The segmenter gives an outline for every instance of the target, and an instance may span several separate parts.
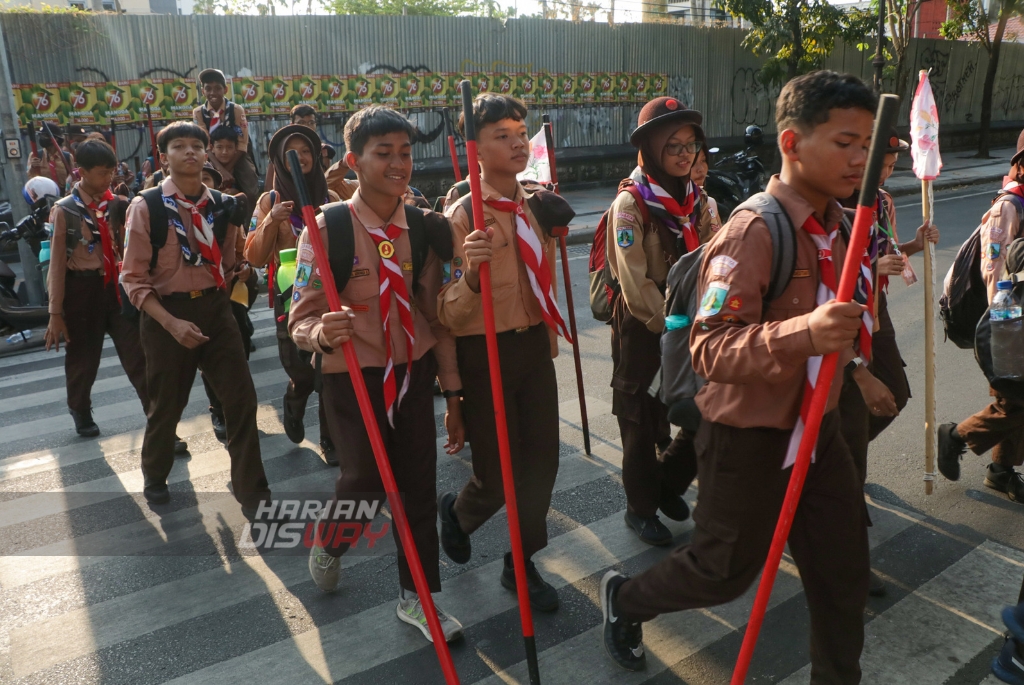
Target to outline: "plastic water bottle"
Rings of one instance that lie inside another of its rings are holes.
[[[998,281],[996,295],[990,308],[991,334],[991,350],[994,375],[998,377],[1024,379],[1024,318],[1022,318],[1022,307],[1012,293],[1012,281]]]
[[[41,241],[41,247],[38,258],[39,263],[42,264],[49,262],[51,255],[50,240]]]
[[[32,334],[32,330],[25,330],[18,333],[16,333],[6,338],[6,343],[11,345],[18,344],[22,342],[27,342],[31,338]]]
[[[284,293],[293,286],[296,274],[296,261],[297,249],[288,249],[286,250],[281,250],[279,254],[280,262],[275,275],[279,292]],[[284,312],[290,312],[291,299],[287,299],[283,304]]]
[[[687,315],[677,314],[666,316],[665,323],[666,330],[676,330],[686,328],[691,324],[691,320]]]

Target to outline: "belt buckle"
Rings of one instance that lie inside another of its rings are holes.
[[[202,297],[203,293],[201,290],[194,290],[189,292],[190,299],[196,299]]]
[[[517,334],[521,334],[524,333],[529,330],[530,326],[525,326],[516,329],[513,331]]]

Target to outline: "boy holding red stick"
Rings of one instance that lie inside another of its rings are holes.
[[[702,298],[691,339],[694,368],[709,381],[696,398],[704,420],[695,439],[701,490],[691,542],[633,580],[611,570],[601,582],[605,648],[616,663],[628,670],[642,670],[647,663],[642,644],[642,624],[662,613],[724,604],[744,594],[764,565],[809,410],[811,391],[823,355],[838,352],[840,367],[855,357],[853,342],[859,340],[862,355],[870,348],[871,319],[862,304],[834,302],[846,251],[839,229],[843,213],[835,197],[848,197],[859,186],[867,164],[876,100],[868,87],[855,77],[821,70],[789,81],[780,94],[776,114],[783,167],[767,186],[793,224],[797,249],[795,268],[783,297],[763,304],[771,277],[772,245],[766,222],[756,212],[739,211],[707,246],[698,284]],[[832,383],[816,449],[788,543],[805,587],[811,618],[811,683],[858,684],[869,571],[865,508],[858,475],[840,430],[837,408],[842,376]]]

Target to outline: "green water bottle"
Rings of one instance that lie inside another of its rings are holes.
[[[284,293],[288,291],[293,285],[295,281],[296,271],[296,261],[297,249],[293,249],[281,250],[279,254],[280,262],[276,271],[276,279],[279,292]],[[283,302],[283,306],[285,313],[289,312],[292,300],[289,298]]]

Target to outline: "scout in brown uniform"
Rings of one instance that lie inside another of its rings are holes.
[[[199,79],[206,102],[193,110],[193,119],[196,125],[202,128],[211,136],[221,125],[235,131],[238,140],[235,163],[231,170],[237,186],[249,198],[251,205],[255,203],[259,194],[258,183],[255,166],[248,149],[249,137],[248,123],[243,108],[237,106],[231,101],[226,99],[226,80],[223,73],[216,69],[205,69],[200,73]]]
[[[609,213],[607,262],[620,290],[614,299],[611,325],[613,412],[618,420],[623,446],[623,482],[628,501],[625,521],[643,542],[656,545],[669,545],[673,536],[656,514],[659,508],[671,519],[682,521],[689,517],[689,510],[682,497],[697,470],[691,442],[683,435],[673,446],[665,404],[647,392],[660,369],[660,337],[664,328],[665,284],[669,269],[681,255],[700,247],[699,189],[690,179],[691,166],[704,141],[701,114],[669,96],[648,101],[638,116],[639,125],[629,139],[639,149],[639,167],[621,187]]]
[[[849,196],[859,184],[865,169],[875,107],[873,93],[857,78],[822,71],[795,78],[784,86],[775,110],[783,163],[781,175],[771,179],[766,190],[777,199],[794,224],[797,249],[794,275],[783,295],[763,310],[762,301],[770,282],[772,242],[765,221],[752,211],[738,212],[707,246],[698,285],[703,300],[690,341],[695,370],[709,381],[696,398],[704,420],[696,436],[700,489],[692,541],[632,580],[611,570],[601,583],[605,649],[620,666],[633,671],[645,668],[641,623],[666,612],[712,606],[734,600],[748,590],[764,563],[790,476],[787,461],[801,430],[801,403],[813,357],[839,351],[841,365],[854,356],[852,344],[863,326],[863,308],[856,303],[816,302],[818,293],[836,289],[845,254],[843,239],[837,236],[842,210],[834,198]],[[805,588],[811,616],[811,684],[859,684],[864,610],[868,587],[868,550],[863,497],[854,465],[840,433],[836,408],[842,382],[834,382],[789,544]]]
[[[220,182],[216,188],[225,192],[241,192],[234,175],[234,170],[239,161],[237,154],[238,146],[238,137],[234,130],[220,125],[211,135],[211,147],[208,165],[214,167],[220,175]]]
[[[546,518],[558,467],[558,398],[553,358],[558,354],[557,335],[565,332],[554,296],[557,291],[555,262],[556,240],[542,229],[526,200],[530,197],[515,177],[527,167],[529,146],[525,105],[513,98],[485,93],[474,100],[473,114],[477,132],[485,227],[473,227],[468,195],[446,209],[454,238],[454,258],[445,271],[446,284],[439,299],[439,319],[456,335],[459,372],[463,380],[463,408],[472,448],[473,475],[460,492],[442,493],[438,502],[442,526],[442,547],[455,563],[467,563],[471,554],[470,535],[505,505],[480,294],[479,270],[482,263],[490,262],[495,319],[513,466],[517,472],[516,490],[531,605],[540,611],[554,611],[559,604],[555,589],[542,579],[530,558],[547,544]],[[506,589],[516,590],[510,551],[506,556],[501,582]],[[548,291],[534,292],[530,271],[538,283],[550,283]],[[522,255],[529,255],[533,262],[532,270]]]
[[[312,106],[300,104],[294,106],[291,110],[291,124],[304,126],[316,132],[317,124],[316,110]],[[268,165],[264,183],[264,189],[274,188],[274,180],[276,176],[276,170],[272,160]]]
[[[436,433],[433,404],[434,378],[457,397],[460,384],[452,335],[439,323],[436,311],[442,276],[441,262],[432,242],[422,265],[414,253],[412,231],[431,231],[443,244],[444,257],[450,258],[450,232],[442,216],[406,208],[402,197],[412,172],[411,141],[415,129],[405,117],[384,107],[371,107],[353,114],[344,127],[348,164],[359,174],[360,188],[350,202],[327,205],[317,221],[327,251],[332,240],[352,239],[354,255],[345,267],[317,264],[307,232],[302,232],[289,329],[298,347],[321,356],[328,425],[335,442],[341,467],[332,502],[384,490],[341,347],[349,339],[354,344],[399,491],[402,495],[411,531],[431,593],[441,591],[436,514]],[[405,554],[398,552],[400,589],[397,618],[420,629],[426,639],[432,639]],[[308,567],[319,589],[335,592],[340,579],[340,556],[348,546],[332,542],[312,546]],[[457,401],[450,404],[448,453],[459,451],[464,442],[460,408]],[[332,313],[318,273],[331,267],[345,310]],[[462,625],[439,609],[438,614],[447,642],[462,637]],[[343,232],[341,213],[349,219],[351,234]],[[396,527],[392,528],[398,548],[403,548]]]
[[[320,147],[320,140],[315,131],[305,125],[293,124],[280,129],[274,134],[269,147],[270,165],[275,171],[273,191],[264,193],[260,198],[255,213],[256,229],[247,237],[245,254],[250,263],[260,267],[272,264],[276,268],[280,265],[280,251],[294,248],[304,225],[297,204],[298,196],[288,169],[285,154],[296,149],[311,199],[319,205],[338,200],[337,196],[327,190],[326,180],[314,154]],[[282,365],[290,379],[284,395],[283,408],[283,422],[286,434],[294,443],[301,443],[305,436],[303,418],[308,398],[313,391],[315,378],[310,354],[297,348],[289,335],[288,316],[275,278],[272,284],[279,354]],[[324,403],[322,397],[319,403],[320,446],[327,464],[337,465],[337,457],[328,431]]]
[[[722,223],[716,199],[708,195],[705,189],[705,183],[709,170],[710,150],[705,139],[697,155],[690,173],[690,178],[700,189],[700,207],[701,215],[698,223],[701,242],[704,243],[710,240],[712,236],[720,230]]]
[[[954,481],[960,478],[960,460],[967,447],[979,456],[992,449],[992,461],[987,468],[985,486],[1005,492],[1011,501],[1024,504],[1024,476],[1013,469],[1024,463],[1024,404],[991,388],[990,393],[995,399],[989,406],[958,424],[950,423],[940,425],[938,433],[938,469],[945,477]],[[1017,149],[999,195],[983,217],[981,273],[987,288],[989,303],[995,297],[997,281],[1006,279],[1005,252],[1014,240],[1024,235],[1024,130],[1018,138]]]
[[[141,455],[146,497],[152,504],[170,501],[166,480],[171,469],[174,431],[187,401],[197,367],[201,365],[217,396],[222,399],[227,431],[227,448],[231,461],[231,486],[247,517],[252,518],[260,501],[269,498],[270,493],[261,458],[256,419],[256,394],[244,353],[238,325],[232,316],[227,288],[237,256],[229,239],[239,228],[214,217],[214,195],[200,182],[209,138],[204,130],[190,123],[176,122],[163,129],[157,139],[162,161],[169,169],[169,178],[161,184],[159,192],[148,191],[133,201],[128,212],[126,250],[121,282],[132,304],[141,311],[141,339],[146,358],[147,387],[151,401]],[[158,248],[151,243],[149,199],[167,215],[166,241]]]
[[[113,149],[104,142],[92,140],[80,144],[78,150],[81,179],[74,187],[70,196],[58,202],[53,208],[50,218],[53,228],[48,286],[50,319],[46,334],[46,349],[54,346],[59,350],[61,336],[66,340],[65,370],[69,409],[79,435],[92,438],[101,432],[92,419],[90,394],[101,360],[104,336],[109,333],[126,373],[146,411],[149,403],[146,387],[145,359],[142,353],[138,325],[123,319],[117,290],[118,266],[121,260],[123,239],[111,224],[112,205],[127,198],[116,198],[108,188],[118,163]]]
[[[38,137],[39,146],[38,155],[30,154],[28,160],[28,178],[43,176],[50,178],[57,183],[62,194],[68,191],[69,168],[74,168],[74,158],[70,153],[62,149],[64,140],[59,131],[58,127],[48,123],[44,123]]]
[[[880,187],[878,191],[877,208],[878,223],[873,237],[874,243],[869,247],[875,272],[875,321],[870,358],[866,361],[859,356],[850,361],[844,371],[844,381],[839,408],[842,419],[842,434],[851,452],[862,486],[866,483],[868,445],[887,427],[907,404],[910,392],[903,361],[897,346],[894,327],[888,311],[886,293],[890,278],[899,276],[904,272],[909,256],[923,250],[924,241],[938,242],[938,229],[927,224],[919,227],[914,240],[899,245],[896,230],[896,212],[892,197]],[[909,151],[909,144],[900,140],[894,128],[889,133],[887,150],[879,182],[880,186],[891,176],[900,152]],[[872,571],[870,594],[880,597],[886,593],[884,582]]]

